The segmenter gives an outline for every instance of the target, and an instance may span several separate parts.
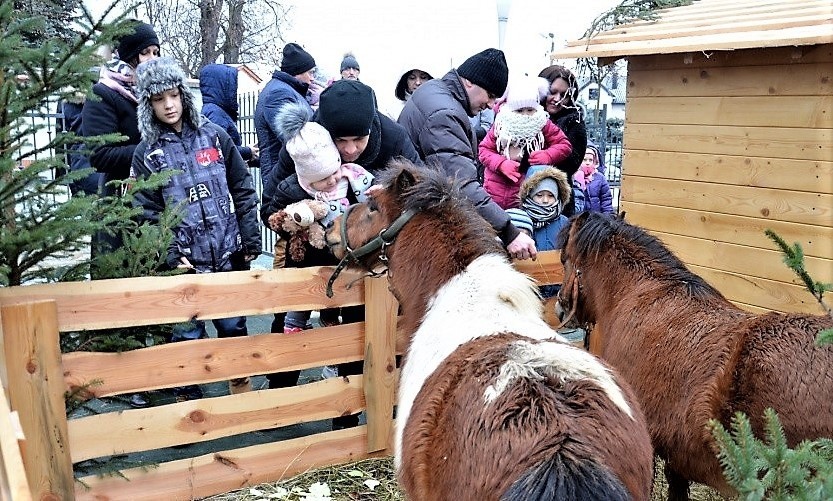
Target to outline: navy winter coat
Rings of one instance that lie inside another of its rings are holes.
[[[250,147],[242,145],[242,140],[236,124],[238,117],[238,103],[237,99],[238,81],[238,72],[236,68],[221,64],[211,64],[205,66],[200,72],[199,78],[203,104],[202,113],[208,120],[224,129],[236,146],[243,159],[248,162],[250,166],[257,166],[252,164],[252,151]]]

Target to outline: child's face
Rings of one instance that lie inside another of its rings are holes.
[[[161,122],[170,126],[178,132],[181,131],[183,111],[181,96],[179,88],[173,88],[154,95],[150,98],[155,117]]]
[[[548,190],[542,190],[532,196],[534,202],[542,206],[548,207],[553,205],[557,202],[557,198],[555,197],[553,193]]]
[[[525,108],[520,108],[514,111],[519,114],[530,116],[535,114],[537,110],[533,107],[523,107]]]
[[[344,176],[343,172],[340,167],[336,172],[329,176],[323,179],[310,183],[310,185],[314,190],[328,192],[335,188],[338,183]]]
[[[598,164],[595,154],[593,151],[587,151],[584,156],[584,158],[582,164],[584,166],[591,166],[596,167]]]

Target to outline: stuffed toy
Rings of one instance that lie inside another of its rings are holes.
[[[270,228],[279,233],[289,233],[288,251],[293,261],[301,262],[304,258],[307,243],[313,247],[323,249],[325,245],[325,230],[320,221],[326,217],[329,212],[329,205],[322,201],[307,199],[291,204],[270,216],[268,221]]]

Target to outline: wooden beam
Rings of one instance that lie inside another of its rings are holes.
[[[22,287],[0,288],[0,304],[17,304],[50,298],[57,301],[60,331],[112,328],[181,322],[193,319],[206,319],[227,317],[232,310],[237,315],[252,315],[295,310],[315,310],[323,308],[363,304],[361,285],[346,290],[345,285],[361,277],[361,273],[348,270],[341,274],[334,287],[335,294],[332,299],[325,297],[326,282],[333,271],[333,267],[312,267],[291,269],[242,271],[166,277],[145,277],[33,285]]]
[[[26,438],[25,447],[22,455],[29,485],[35,499],[52,499],[71,500],[74,495],[74,480],[69,448],[58,327],[57,309],[54,301],[41,301],[32,303],[1,307],[10,407],[18,411],[23,432]]]
[[[68,390],[86,386],[90,395],[101,396],[225,380],[233,378],[291,370],[300,370],[313,367],[362,359],[363,322],[310,330],[301,336],[289,336],[275,334],[217,339],[202,339],[150,347],[119,353],[76,352],[64,355],[64,379]]]
[[[17,413],[11,411],[5,392],[0,390],[0,501],[31,501],[32,497],[22,459],[19,441],[23,439],[18,432],[20,426]],[[4,366],[3,353],[0,350],[0,361]]]
[[[256,391],[171,404],[144,409],[131,409],[118,412],[110,412],[69,420],[70,448],[73,462],[104,456],[150,450],[184,444],[202,442],[249,432],[332,418],[343,414],[360,412],[366,407],[362,391],[363,375],[355,375],[348,378],[331,378],[295,387]]]
[[[356,461],[370,457],[382,457],[385,453],[370,453],[364,449],[367,442],[365,425],[353,428],[317,434],[310,436],[219,452],[214,452],[197,457],[164,463],[155,468],[138,468],[121,471],[121,476],[91,476],[80,478],[75,493],[77,501],[125,500],[138,501],[178,500],[197,499],[262,483],[279,481],[316,468]]]
[[[395,344],[398,308],[398,303],[388,288],[388,282],[386,278],[364,278],[365,303],[374,307],[366,309],[365,330],[365,349],[364,368],[365,380],[364,389],[367,412],[368,436],[367,451],[372,452],[384,451],[388,446],[388,439],[392,431],[391,427],[396,378]]]

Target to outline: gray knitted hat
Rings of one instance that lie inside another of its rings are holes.
[[[345,54],[340,66],[340,72],[342,72],[349,68],[352,68],[356,70],[360,71],[359,64],[353,54],[349,52]]]
[[[155,118],[150,99],[154,95],[175,88],[179,88],[183,106],[183,120],[196,129],[200,127],[201,121],[201,115],[196,106],[193,95],[185,83],[186,76],[178,62],[169,57],[163,57],[141,63],[136,69],[136,92],[138,100],[137,116],[139,129],[143,139],[149,144],[155,143],[163,131],[161,123]]]

